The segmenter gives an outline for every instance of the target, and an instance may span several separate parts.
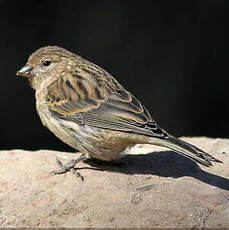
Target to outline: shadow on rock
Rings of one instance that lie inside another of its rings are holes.
[[[132,155],[128,155],[121,159],[110,162],[107,162],[91,159],[84,162],[98,169],[109,171],[122,173],[129,174],[148,174],[157,175],[161,177],[170,177],[177,178],[185,176],[189,176],[197,179],[203,182],[217,187],[225,190],[229,190],[229,179],[206,172],[199,167],[198,164],[187,158],[175,153],[171,151],[165,151],[161,152],[151,153],[146,154]]]

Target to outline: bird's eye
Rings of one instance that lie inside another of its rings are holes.
[[[45,61],[43,61],[43,65],[45,66],[49,66],[51,63],[51,61],[47,60]]]

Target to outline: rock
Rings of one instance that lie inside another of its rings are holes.
[[[139,145],[130,150],[129,155],[113,164],[105,164],[101,162],[88,161],[77,165],[85,180],[82,181],[70,172],[62,175],[52,175],[48,172],[57,168],[55,160],[56,156],[66,160],[80,156],[72,153],[43,150],[33,152],[22,150],[0,151],[0,227],[9,228],[21,227],[74,228],[138,228],[162,227],[185,228],[229,228],[229,139],[213,139],[201,137],[202,138],[182,138],[203,149],[224,162],[224,164],[215,163],[211,168],[198,165],[190,160],[172,152],[167,149],[149,145]]]

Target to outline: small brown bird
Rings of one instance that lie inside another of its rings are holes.
[[[61,140],[82,153],[80,157],[72,160],[65,165],[58,161],[57,162],[61,169],[53,171],[54,174],[63,173],[70,170],[78,175],[80,174],[73,167],[79,162],[90,158],[94,158],[109,161],[119,158],[125,155],[125,150],[137,144],[150,144],[164,146],[205,166],[212,166],[211,161],[216,162],[222,162],[196,147],[181,140],[174,137],[158,126],[144,106],[112,76],[102,68],[62,48],[55,46],[48,46],[39,49],[30,56],[25,66],[16,73],[19,75],[28,78],[32,87],[36,92],[36,108],[43,124],[47,127]]]

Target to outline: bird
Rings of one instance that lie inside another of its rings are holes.
[[[137,144],[151,144],[166,147],[204,166],[212,166],[212,162],[223,163],[199,148],[180,139],[173,136],[159,126],[142,103],[130,92],[123,87],[112,75],[97,65],[63,48],[56,46],[46,46],[38,49],[29,57],[27,62],[16,74],[19,76],[28,78],[32,88],[35,90],[36,104],[36,108],[42,123],[62,141],[81,153],[79,157],[71,160],[65,164],[57,159],[58,169],[51,172],[55,175],[69,171],[82,178],[75,168],[76,163],[92,158],[107,161],[118,159],[126,155],[128,149]]]

